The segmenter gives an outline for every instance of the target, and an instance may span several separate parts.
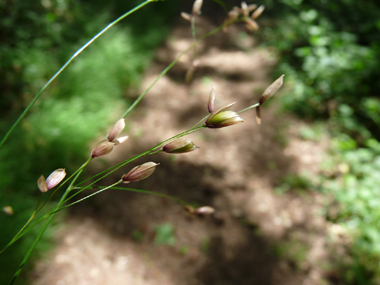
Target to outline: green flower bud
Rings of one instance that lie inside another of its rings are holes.
[[[222,108],[216,112],[212,113],[210,117],[207,119],[205,123],[206,127],[211,128],[221,128],[236,124],[244,121],[236,112],[232,111],[225,111],[235,103],[227,105],[227,106]]]
[[[163,147],[163,151],[167,153],[177,154],[181,153],[185,153],[190,152],[198,148],[192,141],[185,139],[180,138],[180,139],[175,140],[167,144]]]
[[[139,181],[144,179],[148,177],[153,173],[155,169],[159,164],[152,162],[148,162],[136,167],[135,167],[126,174],[122,176],[123,183],[126,183]]]

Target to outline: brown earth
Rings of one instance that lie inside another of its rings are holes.
[[[207,129],[188,136],[201,148],[191,153],[179,155],[157,154],[141,158],[102,181],[101,185],[111,185],[131,168],[143,162],[152,161],[161,163],[153,175],[147,179],[127,186],[171,195],[193,204],[213,206],[216,211],[212,216],[198,217],[189,216],[180,204],[163,197],[117,190],[109,190],[74,206],[69,210],[63,229],[56,234],[56,247],[45,260],[40,260],[31,276],[32,283],[37,285],[92,284],[135,284],[159,285],[226,284],[327,284],[328,277],[324,265],[328,263],[330,246],[326,238],[331,228],[321,212],[324,199],[321,194],[305,189],[301,193],[291,189],[283,194],[276,194],[275,188],[280,185],[283,177],[290,174],[299,174],[305,171],[315,174],[319,172],[319,165],[328,146],[327,136],[318,142],[301,140],[299,132],[305,124],[287,115],[277,114],[274,97],[269,107],[263,108],[263,125],[257,125],[254,110],[243,113],[244,123],[221,129]],[[216,108],[235,102],[234,110],[240,110],[257,102],[261,93],[270,83],[276,60],[270,49],[258,48],[253,36],[243,37],[242,31],[232,27],[227,33],[214,36],[198,47],[198,64],[193,81],[187,85],[183,82],[191,57],[186,56],[149,92],[132,116],[127,117],[129,140],[106,157],[97,159],[90,169],[93,173],[133,156],[172,136],[189,128],[207,114],[207,102],[211,84],[216,91]],[[154,62],[145,75],[141,89],[144,90],[177,55],[192,43],[189,27],[179,27],[174,29],[165,44],[157,50]],[[157,234],[166,228],[169,232],[165,241],[173,245],[157,244]],[[202,23],[200,33],[210,29],[212,24]]]

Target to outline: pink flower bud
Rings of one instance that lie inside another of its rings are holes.
[[[210,92],[208,104],[208,109],[209,113],[212,113],[214,110],[215,93],[215,92],[216,91],[212,88]]]
[[[53,188],[59,184],[64,178],[66,175],[65,169],[61,168],[60,168],[51,173],[47,179],[46,178],[46,183],[48,190],[52,189]]]
[[[104,140],[95,147],[94,147],[92,151],[91,156],[93,158],[105,155],[109,153],[113,150],[115,144],[106,140]]]
[[[65,169],[61,168],[60,168],[51,173],[47,179],[45,180],[44,176],[43,175],[38,179],[37,184],[40,191],[44,193],[58,185],[64,178],[66,175]]]
[[[142,180],[148,177],[153,173],[155,169],[159,164],[152,162],[148,162],[141,165],[135,167],[126,174],[122,176],[122,179],[124,183],[134,182]]]
[[[124,128],[125,126],[125,122],[123,118],[119,120],[118,120],[110,132],[107,139],[108,139],[109,142],[113,142],[115,139],[121,132]]]

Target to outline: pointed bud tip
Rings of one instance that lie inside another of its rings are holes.
[[[118,137],[115,141],[114,139],[114,144],[117,145],[125,142],[129,137],[128,136],[124,136],[119,138]]]
[[[116,122],[114,126],[110,132],[107,138],[109,142],[113,142],[116,138],[121,132],[125,127],[125,122],[124,117]]]
[[[271,97],[280,89],[283,84],[283,80],[285,75],[282,75],[277,79],[268,87],[265,90],[261,96],[259,102],[261,106],[264,103]]]
[[[261,110],[260,106],[257,106],[256,109],[256,120],[259,125],[261,124]]]

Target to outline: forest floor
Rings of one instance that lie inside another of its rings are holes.
[[[333,233],[338,231],[324,218],[323,207],[326,199],[322,194],[307,188],[300,191],[293,189],[280,193],[275,189],[282,184],[283,178],[307,172],[316,175],[329,145],[327,135],[318,141],[301,140],[300,130],[308,124],[289,115],[279,114],[276,110],[276,96],[282,96],[280,91],[262,111],[262,125],[256,123],[254,110],[243,113],[244,123],[221,129],[206,129],[188,136],[201,148],[188,154],[172,155],[161,153],[142,158],[102,181],[101,185],[112,184],[131,168],[148,160],[160,163],[153,175],[147,179],[127,186],[171,195],[200,206],[209,205],[216,209],[211,216],[189,216],[181,205],[167,198],[125,191],[109,190],[74,206],[67,213],[64,224],[54,238],[56,246],[45,258],[37,262],[35,269],[30,275],[31,284],[45,285],[86,284],[92,285],[117,284],[175,285],[212,284],[224,285],[279,284],[283,285],[306,284],[328,284],[333,276],[330,264],[331,250],[334,245]],[[227,32],[213,36],[198,46],[198,65],[192,82],[186,85],[183,80],[189,66],[190,56],[184,56],[168,74],[162,78],[146,96],[133,114],[127,118],[129,141],[92,165],[93,173],[124,160],[192,126],[207,114],[207,105],[211,84],[216,92],[216,109],[236,101],[233,110],[240,110],[257,102],[263,90],[272,82],[271,75],[276,65],[276,59],[269,49],[259,48],[253,36],[243,37],[240,29],[232,28]],[[140,91],[145,89],[174,58],[193,42],[188,26],[176,26],[165,43],[156,52],[153,63],[144,76]],[[204,22],[200,33],[212,29],[212,24]]]

